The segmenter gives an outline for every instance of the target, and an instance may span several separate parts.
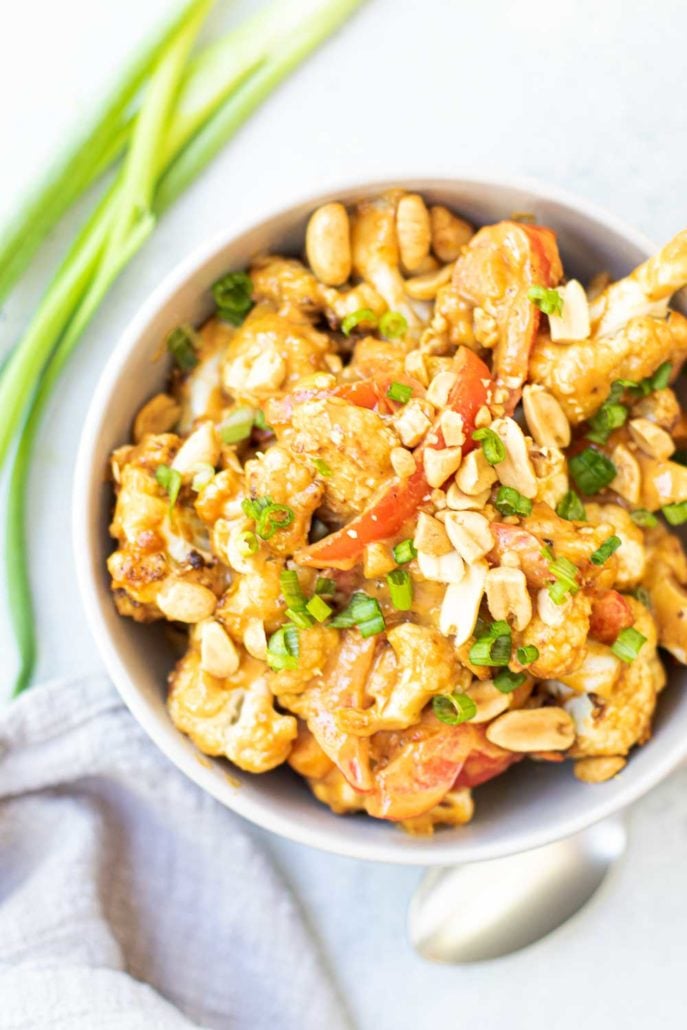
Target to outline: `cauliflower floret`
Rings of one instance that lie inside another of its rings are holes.
[[[537,647],[540,655],[530,667],[531,673],[538,678],[552,678],[572,673],[581,665],[585,657],[590,623],[591,600],[580,590],[561,607],[560,618],[555,624],[549,624],[554,620],[544,621],[538,610],[523,633],[522,644],[526,646],[533,645]],[[555,614],[555,606],[545,603]],[[540,593],[545,594],[545,587]]]
[[[407,832],[416,836],[431,836],[436,826],[459,826],[464,825],[471,821],[474,813],[474,802],[469,788],[460,788],[448,792],[436,806],[426,813],[407,820],[401,821],[400,826]]]
[[[628,590],[636,586],[644,575],[646,564],[646,554],[643,532],[632,520],[628,511],[618,505],[587,503],[586,508],[587,521],[594,525],[605,524],[613,527],[613,533],[619,537],[622,543],[616,552],[617,566],[615,585],[622,590]]]
[[[231,586],[220,599],[216,614],[234,639],[241,642],[250,625],[258,620],[263,622],[268,633],[276,630],[284,618],[285,605],[281,595],[280,574],[283,568],[283,561],[259,553],[249,558],[250,570],[243,574],[237,574]]]
[[[264,675],[260,677],[261,663],[243,655],[239,670],[232,676],[222,680],[202,671],[198,651],[193,647],[179,663],[170,678],[169,711],[175,725],[189,736],[204,753],[215,756],[224,756],[246,771],[256,773],[268,771],[286,760],[297,733],[296,718],[276,712]]]
[[[645,584],[649,589],[653,614],[658,627],[659,643],[683,664],[687,664],[687,561],[680,541],[662,526],[658,526],[646,535],[648,545]]]
[[[274,503],[288,506],[294,512],[294,518],[290,525],[276,531],[265,543],[269,548],[279,554],[290,554],[306,545],[312,514],[320,503],[324,489],[323,483],[316,481],[315,469],[298,460],[283,446],[275,445],[246,463],[245,468],[246,482],[252,498],[268,498]]]
[[[283,432],[283,441],[297,459],[311,459],[326,463],[327,473],[323,478],[324,493],[322,509],[324,518],[335,523],[346,522],[365,508],[378,488],[394,474],[389,454],[398,441],[393,431],[387,427],[375,412],[356,406],[338,397],[313,398],[295,405],[292,412],[291,427]]]

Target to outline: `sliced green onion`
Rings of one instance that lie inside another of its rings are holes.
[[[560,605],[564,604],[567,599],[570,592],[568,588],[564,582],[558,580],[553,583],[549,584],[547,589],[550,597],[555,604]]]
[[[620,537],[613,535],[603,542],[594,552],[590,558],[591,562],[596,565],[603,565],[622,544]]]
[[[514,488],[505,486],[500,486],[495,499],[494,504],[498,511],[505,516],[511,516],[515,515],[526,516],[532,513],[533,501],[525,497]]]
[[[477,639],[470,648],[469,661],[475,666],[506,666],[510,660],[512,648],[512,640],[510,628],[506,622],[501,621],[493,623],[488,634]]]
[[[574,491],[569,490],[563,496],[556,507],[556,512],[560,517],[569,521],[586,521],[586,510],[579,496]]]
[[[568,594],[576,594],[579,590],[579,584],[577,578],[578,571],[575,565],[568,559],[564,557],[559,557],[550,562],[549,569],[555,578],[555,582],[547,587],[549,595],[554,602],[559,605],[564,602]]]
[[[628,627],[621,630],[611,648],[612,652],[620,659],[626,663],[630,663],[636,659],[643,645],[646,641],[646,637],[638,631],[632,627]]]
[[[663,506],[661,510],[669,524],[675,526],[683,524],[687,521],[687,501],[684,501]]]
[[[432,700],[433,713],[439,721],[448,725],[458,725],[473,718],[477,712],[476,702],[466,694],[462,693],[435,695]]]
[[[317,622],[322,623],[332,614],[332,609],[321,597],[316,594],[306,604],[307,611]]]
[[[285,614],[295,626],[302,629],[309,628],[314,623],[307,611],[289,608],[287,608]]]
[[[563,298],[558,290],[537,285],[530,288],[527,295],[529,300],[539,308],[545,315],[556,315],[560,316],[563,312],[564,302]]]
[[[552,549],[546,545],[542,545],[540,552],[548,561],[554,561],[554,555]]]
[[[315,468],[320,475],[325,478],[332,476],[332,470],[330,466],[324,460],[317,458],[313,459],[313,464]]]
[[[156,481],[168,495],[170,511],[174,508],[178,497],[182,482],[182,477],[180,472],[165,464],[161,464],[156,470],[155,475]]]
[[[212,293],[220,318],[236,326],[241,325],[246,316],[253,306],[252,293],[253,288],[252,279],[244,272],[234,272],[226,275],[215,282],[212,287]]]
[[[649,379],[651,390],[656,391],[664,389],[669,385],[672,372],[672,363],[669,361],[664,361]]]
[[[265,415],[263,409],[256,409],[254,416],[254,424],[257,429],[264,431],[268,431],[270,428],[267,424]]]
[[[409,401],[413,394],[413,389],[409,386],[396,381],[393,381],[390,385],[387,391],[387,396],[391,399],[400,403],[405,404]]]
[[[250,437],[253,427],[255,419],[254,409],[247,407],[239,407],[230,412],[223,421],[219,427],[219,433],[221,438],[224,443],[229,445],[237,443]]]
[[[379,324],[379,328],[382,335],[387,339],[392,340],[403,336],[407,333],[408,327],[408,323],[406,319],[400,312],[394,311],[387,311],[381,317]]]
[[[596,443],[605,444],[613,430],[624,425],[628,417],[628,408],[622,404],[605,402],[589,421],[591,431],[586,433],[586,437]]]
[[[266,659],[269,666],[276,671],[297,668],[299,663],[300,648],[298,628],[294,625],[280,627],[270,638],[267,645]]]
[[[570,458],[569,463],[570,472],[578,488],[583,494],[590,495],[596,494],[610,484],[617,474],[617,468],[608,457],[599,451],[590,447]]]
[[[206,486],[213,480],[215,473],[215,467],[208,463],[202,463],[197,466],[191,485],[194,492],[198,492]]]
[[[632,511],[630,515],[635,524],[643,528],[653,528],[658,525],[658,519],[650,510],[639,508]]]
[[[540,653],[538,648],[534,645],[527,645],[518,648],[516,654],[518,662],[522,665],[529,665],[538,659]]]
[[[513,672],[509,669],[505,668],[496,675],[493,680],[493,686],[502,693],[511,693],[525,682],[527,678],[527,674],[523,672],[517,673]]]
[[[413,540],[408,538],[401,541],[393,547],[392,551],[394,559],[398,564],[405,564],[417,557],[417,550],[414,545]]]
[[[298,611],[303,611],[306,607],[306,598],[303,592],[297,572],[292,569],[284,569],[280,574],[280,582],[281,592],[288,608]]]
[[[196,351],[195,333],[189,327],[178,327],[171,332],[167,339],[167,348],[179,368],[185,372],[189,372],[197,365],[199,360]]]
[[[268,496],[263,498],[247,498],[243,500],[241,505],[242,509],[246,515],[256,521],[258,520],[263,510],[267,508],[272,502]]]
[[[336,581],[333,579],[325,577],[318,577],[315,586],[315,594],[319,595],[328,596],[335,594],[336,590]]]
[[[271,504],[262,511],[257,522],[256,529],[258,536],[265,540],[271,539],[277,531],[283,530],[292,524],[295,518],[295,513],[293,509],[287,505],[275,504]]]
[[[238,542],[238,547],[239,551],[243,557],[247,557],[257,553],[259,547],[259,543],[255,534],[250,531],[245,531],[240,534]]]
[[[377,327],[378,321],[377,317],[373,311],[369,308],[362,308],[345,316],[341,323],[341,330],[345,336],[349,336],[353,329],[363,325],[368,328],[373,329]]]
[[[503,461],[506,456],[506,449],[504,443],[495,431],[488,427],[483,427],[476,430],[472,433],[472,439],[480,443],[482,450],[487,461],[492,466]]]
[[[383,631],[385,627],[385,623],[379,602],[362,591],[358,591],[352,595],[348,605],[332,619],[331,624],[334,628],[348,628],[357,627],[364,638]]]
[[[644,586],[638,586],[632,593],[634,597],[648,609],[652,608],[651,596],[649,591]]]
[[[389,573],[386,577],[390,592],[391,601],[395,609],[399,611],[408,611],[412,608],[413,594],[413,585],[410,575],[406,570],[396,569]]]

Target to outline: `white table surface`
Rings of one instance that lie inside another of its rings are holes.
[[[106,355],[147,294],[179,259],[234,217],[340,180],[427,171],[427,175],[475,172],[532,175],[595,200],[660,241],[687,224],[687,117],[684,46],[687,10],[679,0],[556,0],[479,0],[371,0],[360,14],[275,95],[172,211],[110,294],[73,360],[44,424],[31,485],[30,544],[41,650],[39,676],[89,671],[100,665],[77,598],[69,528],[73,461],[84,412]],[[415,956],[404,938],[405,909],[420,871],[335,858],[260,834],[301,901],[358,1027],[368,1030],[437,1027],[536,1028],[676,1027],[684,1022],[687,906],[687,771],[680,771],[633,809],[630,854],[589,908],[550,938],[521,954],[493,963],[459,969],[430,966]],[[0,37],[0,216],[8,211],[91,104],[105,80],[170,0],[59,0],[26,0],[6,7]],[[75,216],[62,224],[0,316],[0,347],[14,340],[79,219]],[[0,606],[0,677],[8,683],[12,672],[11,644]],[[233,8],[243,12],[258,5],[246,0]]]

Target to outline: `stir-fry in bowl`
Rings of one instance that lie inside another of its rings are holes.
[[[303,257],[258,254],[248,268],[230,271],[213,285],[216,313],[199,328],[177,326],[166,341],[176,366],[166,390],[151,397],[135,416],[132,440],[111,455],[116,504],[110,532],[117,544],[107,563],[118,611],[140,623],[166,620],[186,632],[182,653],[170,677],[168,703],[172,720],[202,751],[257,775],[287,762],[334,813],[365,812],[419,835],[472,819],[474,789],[523,761],[570,763],[572,776],[591,784],[619,775],[635,747],[648,740],[667,661],[687,661],[687,561],[672,528],[687,520],[687,471],[682,457],[687,425],[673,386],[687,352],[687,319],[667,305],[687,280],[687,231],[619,282],[567,278],[553,230],[520,216],[476,229],[457,212],[397,189],[353,204],[327,203],[309,217]]]

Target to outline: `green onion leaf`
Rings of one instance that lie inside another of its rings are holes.
[[[632,511],[630,515],[635,524],[643,528],[652,528],[658,525],[658,519],[650,510],[639,508]]]
[[[250,437],[255,420],[254,409],[247,407],[237,407],[228,414],[219,427],[219,433],[223,442],[230,445],[237,443]]]
[[[576,594],[579,590],[579,584],[577,578],[578,571],[575,565],[568,559],[564,557],[559,557],[550,562],[549,569],[556,581],[547,587],[550,598],[558,605],[563,604],[569,594]]]
[[[178,327],[171,332],[167,339],[167,348],[179,368],[185,372],[189,372],[197,365],[199,360],[196,351],[195,333],[189,327]]]
[[[387,391],[387,397],[402,404],[406,404],[409,401],[413,394],[413,389],[409,386],[395,381],[392,382]]]
[[[684,501],[663,506],[661,510],[669,524],[675,526],[680,525],[687,522],[687,501]]]
[[[295,518],[295,512],[291,507],[279,504],[271,504],[261,512],[257,523],[256,530],[258,536],[265,540],[271,539],[277,531],[283,530],[292,524]]]
[[[317,595],[328,596],[335,594],[336,590],[336,582],[334,579],[323,577],[318,577],[315,586],[315,592]]]
[[[611,460],[605,455],[599,451],[591,447],[569,458],[569,470],[578,488],[583,494],[590,495],[596,494],[610,484],[617,474],[617,469]]]
[[[377,316],[370,308],[362,308],[345,316],[341,323],[341,329],[344,335],[348,337],[353,330],[359,326],[365,327],[368,329],[376,329],[378,322]]]
[[[558,605],[564,604],[567,599],[570,592],[565,583],[557,580],[553,583],[548,585],[548,593],[554,603]]]
[[[382,316],[379,323],[379,328],[381,333],[385,338],[390,340],[405,336],[408,329],[408,324],[406,319],[400,312],[392,311],[387,311]]]
[[[252,279],[244,272],[234,272],[226,275],[215,282],[212,287],[212,292],[219,315],[221,319],[237,326],[242,324],[246,316],[253,306],[252,293],[253,288]]]
[[[601,544],[597,550],[595,550],[590,559],[592,563],[599,566],[604,564],[621,545],[622,541],[617,535],[613,535]]]
[[[513,672],[509,669],[505,668],[496,675],[493,680],[493,686],[502,693],[511,693],[525,682],[527,678],[527,674],[523,672],[517,673]]]
[[[669,384],[672,372],[672,363],[669,361],[664,361],[658,368],[649,379],[650,386],[652,391],[658,391],[666,388]]]
[[[254,416],[254,424],[255,428],[264,431],[269,431],[270,429],[266,422],[266,418],[263,409],[256,409]]]
[[[379,602],[362,591],[358,591],[352,595],[348,605],[332,619],[331,624],[334,628],[348,628],[357,627],[364,638],[382,632],[385,628],[385,623]]]
[[[306,598],[302,590],[297,572],[292,569],[284,569],[280,574],[280,582],[281,592],[288,608],[298,611],[303,611],[306,607]]]
[[[512,487],[500,486],[497,493],[494,503],[499,512],[506,516],[520,515],[521,516],[527,516],[532,513],[533,501],[525,497]]]
[[[504,443],[495,431],[488,427],[483,427],[476,430],[472,433],[472,439],[480,443],[485,457],[488,463],[493,466],[505,459],[506,455],[506,451]]]
[[[510,660],[512,648],[512,638],[510,626],[504,620],[499,620],[491,625],[487,634],[479,637],[471,647],[469,654],[469,661],[475,666],[506,666]]]
[[[517,659],[521,665],[527,665],[531,664],[538,659],[540,653],[538,648],[534,645],[528,645],[518,648],[516,653]]]
[[[632,593],[633,596],[648,609],[652,608],[651,596],[649,591],[644,586],[638,586]]]
[[[276,671],[297,668],[299,663],[300,647],[298,629],[295,625],[287,625],[279,628],[270,638],[267,645],[266,659],[269,666]]]
[[[586,521],[586,511],[584,505],[578,495],[575,491],[569,490],[563,496],[556,507],[556,513],[562,518],[571,521]]]
[[[413,585],[410,575],[406,570],[396,569],[389,573],[386,577],[390,592],[391,601],[395,609],[399,611],[408,611],[412,608],[413,592]]]
[[[332,470],[330,466],[324,460],[317,458],[313,459],[313,464],[315,468],[320,475],[325,478],[332,476]]]
[[[263,498],[247,498],[243,500],[241,505],[242,509],[247,516],[257,521],[263,510],[269,506],[272,502],[268,496]]]
[[[632,627],[621,630],[611,648],[612,652],[620,659],[626,663],[630,663],[636,659],[643,645],[646,641],[646,637]]]
[[[592,430],[586,433],[586,437],[596,443],[605,444],[613,430],[624,425],[628,417],[628,408],[622,404],[605,402],[589,421]]]
[[[405,564],[417,557],[417,550],[414,545],[413,540],[408,538],[401,541],[393,547],[392,551],[394,559],[398,564]]]
[[[439,721],[448,725],[458,725],[473,718],[477,712],[476,702],[466,694],[462,693],[435,695],[432,700],[433,713]]]
[[[530,288],[527,295],[529,300],[539,308],[545,315],[562,315],[564,304],[563,298],[558,290],[537,285]]]
[[[307,611],[317,622],[322,623],[332,614],[332,608],[319,596],[316,593],[306,604]]]
[[[155,474],[156,481],[168,495],[170,512],[174,507],[177,501],[182,482],[182,477],[180,472],[165,464],[163,464],[157,467]]]
[[[284,612],[294,625],[302,629],[308,628],[313,625],[313,621],[309,614],[304,610],[300,610],[289,608]]]

